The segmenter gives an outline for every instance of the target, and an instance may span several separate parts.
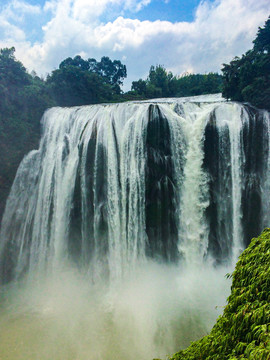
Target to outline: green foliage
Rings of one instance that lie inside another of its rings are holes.
[[[47,82],[51,95],[59,106],[69,106],[93,104],[112,100],[113,91],[109,85],[104,83],[101,77],[96,74],[83,70],[79,67],[69,65],[53,71],[51,75],[47,77]]]
[[[1,87],[19,86],[20,87],[26,85],[30,83],[30,76],[26,72],[26,70],[22,64],[22,63],[16,60],[14,55],[15,49],[13,46],[12,48],[8,48],[0,49],[0,79]]]
[[[228,359],[232,360],[245,359],[264,360],[270,359],[270,249],[270,229],[266,229],[259,237],[252,240],[249,246],[241,255],[232,276],[233,277],[231,294],[228,299],[228,304],[225,308],[223,315],[219,317],[210,334],[198,341],[192,343],[186,350],[182,350],[171,357],[170,360],[224,360]]]
[[[157,96],[167,97],[172,95],[170,89],[171,91],[170,86],[171,82],[173,79],[173,75],[171,72],[167,72],[165,68],[161,65],[157,65],[156,67],[152,66],[150,68],[148,78],[148,85],[152,86],[153,90],[152,91],[153,93],[157,92],[158,94]]]
[[[133,91],[138,95],[148,98],[168,97],[173,96],[172,88],[171,85],[173,81],[174,77],[172,73],[167,71],[161,64],[156,66],[151,66],[149,72],[148,78],[145,80],[140,79],[137,81],[133,81],[131,89]]]
[[[155,67],[151,65],[148,77],[145,81],[141,79],[132,82],[132,90],[135,94],[140,95],[146,98],[165,97],[175,97],[192,96],[206,94],[217,93],[221,92],[222,86],[222,76],[216,73],[202,74],[189,74],[179,77],[174,76],[171,72],[167,72],[163,66],[159,65]]]
[[[175,82],[174,86],[175,88],[175,96],[181,97],[184,96],[193,96],[200,95],[217,93],[221,92],[222,86],[222,76],[216,73],[211,73],[207,74],[188,74],[178,78]]]
[[[0,50],[0,105],[1,109],[0,116],[0,151],[1,155],[0,160],[0,220],[3,211],[5,202],[17,168],[24,154],[37,146],[39,139],[39,127],[40,119],[45,109],[55,104],[49,94],[45,82],[36,76],[32,76],[27,73],[23,65],[14,56],[15,49],[13,48]]]
[[[107,56],[103,56],[100,61],[92,58],[87,60],[82,59],[80,55],[76,55],[73,59],[70,57],[62,61],[59,66],[59,69],[63,69],[73,67],[74,72],[76,67],[77,71],[78,69],[99,75],[104,82],[113,86],[118,86],[123,85],[123,81],[127,76],[127,70],[126,66],[122,64],[120,60],[112,60]]]
[[[99,75],[104,82],[113,86],[119,86],[123,84],[123,80],[127,75],[126,66],[121,63],[121,61],[117,60],[112,61],[109,57],[103,56],[100,62],[93,58],[90,58],[87,60],[82,59],[81,56],[77,55],[73,59],[70,57],[62,61],[59,66],[59,69],[63,69],[73,67],[73,70],[78,69]]]
[[[139,95],[146,96],[146,81],[141,79],[137,80],[139,81],[133,81],[132,84],[131,90],[138,94]]]
[[[254,45],[254,50],[259,53],[270,53],[270,15],[267,21],[266,21],[264,26],[263,28],[259,27],[256,39],[253,41]]]
[[[228,64],[224,64],[222,69],[224,81],[223,96],[234,101],[244,101],[249,102],[256,107],[263,108],[270,110],[270,16],[263,27],[264,28],[259,28],[256,39],[252,42],[254,43],[253,49],[245,53],[241,58],[236,57]]]
[[[123,80],[127,75],[126,66],[124,65],[118,60],[111,61],[109,57],[103,56],[105,57],[102,57],[100,62],[98,62],[94,59],[90,59],[88,60],[90,64],[90,71],[91,71],[97,74],[103,78],[109,84],[113,86],[119,86],[123,84]]]
[[[88,61],[82,59],[81,56],[78,55],[73,58],[69,57],[61,62],[59,66],[59,69],[63,69],[72,66],[76,68],[78,68],[85,71],[89,70],[90,66]]]
[[[118,60],[111,61],[108,57],[102,57],[100,63],[94,59],[83,60],[78,54],[73,59],[69,57],[61,62],[58,69],[53,71],[51,75],[48,76],[47,81],[51,95],[60,106],[67,106],[84,105],[105,102],[110,102],[118,99],[118,97],[121,93],[120,86],[126,76],[126,67]]]

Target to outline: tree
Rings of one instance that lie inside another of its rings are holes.
[[[224,64],[222,69],[224,82],[222,93],[225,98],[238,101],[245,101],[251,103],[252,105],[270,110],[270,16],[263,27],[258,29],[257,35],[253,43],[254,44],[253,49],[246,52],[241,58],[237,57],[232,60],[229,64]]]
[[[53,71],[51,75],[46,79],[51,93],[59,106],[67,106],[84,105],[97,103],[112,100],[113,92],[110,85],[104,83],[102,78],[98,75],[82,69],[76,66],[66,64],[59,69]]]
[[[118,60],[111,61],[109,57],[102,57],[100,62],[93,58],[86,60],[83,59],[78,55],[73,58],[69,57],[61,62],[58,69],[52,72],[52,74],[48,76],[47,81],[52,95],[60,106],[66,106],[83,105],[115,100],[118,99],[121,92],[120,86],[127,75],[125,66]]]
[[[20,61],[16,60],[14,55],[15,49],[14,47],[8,48],[0,49],[0,82],[2,86],[23,86],[30,83],[30,75],[27,73],[25,68]]]
[[[172,73],[167,71],[162,65],[159,65],[155,66],[151,66],[150,68],[148,77],[147,82],[148,90],[153,89],[153,92],[160,93],[160,96],[165,97],[171,96],[172,95],[170,89],[170,83],[173,79],[174,77]]]
[[[117,85],[118,86],[122,85],[123,83],[124,78],[126,78],[127,74],[126,66],[121,63],[121,61],[117,60],[112,61],[109,57],[103,56],[100,62],[99,62],[92,58],[88,59],[89,66],[89,70],[97,74],[103,78],[107,83],[113,86]]]
[[[186,74],[180,77],[175,80],[174,89],[175,96],[192,96],[217,93],[221,92],[222,76],[216,73],[210,73],[208,74]]]
[[[132,83],[131,90],[134,91],[139,95],[145,96],[146,92],[146,81],[141,79],[137,80],[139,81],[133,81]]]
[[[270,52],[270,15],[267,21],[266,21],[264,26],[263,28],[259,27],[256,38],[253,42],[254,44],[254,50],[259,53],[265,53],[269,54]]]
[[[202,74],[188,74],[178,77],[174,76],[171,72],[168,72],[161,64],[156,66],[151,66],[149,72],[148,78],[145,80],[140,79],[137,81],[133,81],[131,89],[135,96],[138,95],[148,98],[161,97],[174,97],[191,96],[205,94],[217,93],[221,92],[222,80],[222,76],[216,73]]]
[[[82,70],[86,70],[85,71],[89,70],[90,66],[88,61],[82,59],[80,55],[78,55],[73,58],[73,59],[70,57],[62,61],[59,66],[59,69],[63,69],[69,67],[69,66],[73,66]]]

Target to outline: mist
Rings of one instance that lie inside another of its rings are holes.
[[[2,292],[2,304],[0,312],[0,358],[8,360],[52,360],[69,360],[100,359],[104,360],[149,359],[166,356],[173,353],[209,332],[218,316],[222,311],[229,293],[230,281],[224,277],[228,269],[222,268],[216,269],[208,265],[184,269],[174,265],[164,265],[149,261],[135,269],[133,273],[127,274],[123,280],[111,283],[100,281],[94,283],[87,274],[80,273],[69,264],[50,275],[32,277],[8,286]]]

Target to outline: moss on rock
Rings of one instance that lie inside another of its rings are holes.
[[[197,341],[192,343],[188,348],[177,353],[170,358],[170,360],[224,360],[228,359],[232,360],[241,359],[270,360],[270,228],[268,228],[257,238],[253,239],[248,247],[241,255],[232,276],[232,280],[231,294],[228,299],[228,303],[224,310],[224,314],[219,317],[210,334]]]

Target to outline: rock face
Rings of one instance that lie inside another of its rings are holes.
[[[270,253],[270,229],[267,227],[259,237],[252,240],[249,246],[241,255],[232,276],[232,289],[231,294],[228,299],[228,305],[225,307],[223,315],[219,317],[210,334],[204,337],[200,340],[192,343],[186,350],[182,350],[171,357],[170,360],[194,360],[255,359],[262,360],[270,359]]]

